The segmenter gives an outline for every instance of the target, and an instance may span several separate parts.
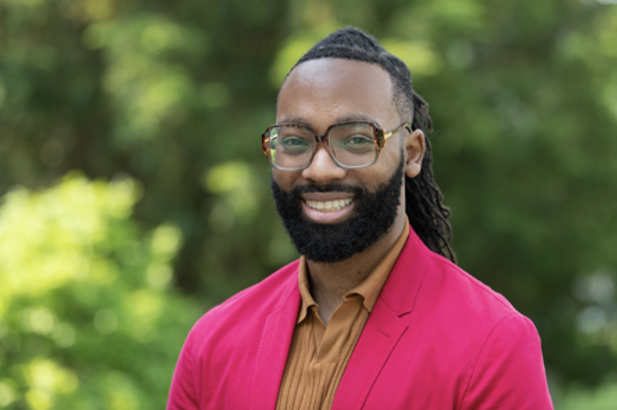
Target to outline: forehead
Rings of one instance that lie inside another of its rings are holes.
[[[373,120],[383,127],[389,126],[396,117],[396,112],[392,97],[392,86],[389,74],[378,65],[359,61],[333,58],[322,58],[305,62],[297,66],[289,75],[280,90],[277,102],[277,122],[302,120],[316,129],[322,130],[331,124],[345,119],[362,118]]]

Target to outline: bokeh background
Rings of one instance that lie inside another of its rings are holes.
[[[557,409],[613,410],[617,401],[617,132],[617,9],[616,0],[529,0],[489,2],[480,0],[384,0],[376,1],[226,0],[0,0],[0,409],[163,409],[175,360],[186,333],[201,313],[297,256],[271,204],[268,165],[260,150],[260,132],[274,121],[276,93],[287,70],[317,39],[349,23],[367,30],[410,66],[416,89],[429,101],[436,128],[432,137],[436,176],[453,211],[454,245],[461,266],[504,295],[535,322],[541,335],[551,390]]]

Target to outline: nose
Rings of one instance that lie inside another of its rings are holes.
[[[333,160],[325,147],[321,146],[315,153],[309,166],[302,171],[302,176],[306,179],[319,184],[325,184],[334,180],[338,180],[344,178],[346,174],[346,170],[338,166]]]

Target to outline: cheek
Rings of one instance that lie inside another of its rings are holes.
[[[273,168],[272,171],[272,179],[279,185],[280,189],[286,191],[290,191],[293,187],[295,182],[299,175],[299,172],[293,171],[283,171],[277,170]]]
[[[370,192],[375,192],[390,180],[394,171],[394,168],[386,168],[377,164],[375,164],[368,168],[362,170],[363,172],[356,171],[356,178],[359,183],[366,189]]]
[[[368,172],[370,169],[370,174],[363,179],[367,180],[369,178],[376,182],[371,186],[373,188],[389,181],[393,175],[400,163],[402,154],[398,145],[397,144],[393,144],[386,149],[382,150],[376,163],[372,166],[366,169]]]
[[[399,146],[395,144],[391,144],[393,145],[387,147],[387,149],[383,149],[379,155],[378,160],[375,164],[385,167],[390,167],[394,165],[397,165],[400,160],[400,156],[402,153]]]

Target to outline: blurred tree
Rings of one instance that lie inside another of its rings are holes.
[[[163,407],[179,346],[199,311],[196,306],[167,288],[173,275],[170,263],[181,241],[180,231],[171,225],[161,225],[146,235],[141,233],[129,218],[137,193],[135,184],[128,180],[110,183],[90,182],[81,177],[71,175],[54,187],[36,194],[22,188],[9,192],[0,210],[0,366],[0,407],[15,409],[150,409]]]
[[[143,197],[136,207],[136,219],[152,228],[167,220],[180,228],[184,239],[174,266],[176,284],[184,291],[217,301],[261,278],[296,255],[271,205],[268,167],[260,153],[259,133],[273,121],[276,92],[287,70],[314,41],[337,27],[353,23],[371,32],[411,67],[417,89],[430,102],[437,130],[433,135],[436,175],[454,212],[455,248],[462,266],[509,298],[524,313],[532,317],[542,335],[547,366],[553,381],[595,384],[616,371],[617,309],[615,302],[617,219],[613,204],[617,198],[617,70],[617,8],[612,0],[561,0],[501,2],[470,0],[401,1],[316,1],[292,0],[211,2],[207,1],[77,0],[0,0],[0,191],[19,183],[28,187],[47,185],[74,168],[92,177],[132,176],[143,186]]]
[[[563,400],[563,406],[559,407],[564,410],[613,410],[617,401],[617,384],[613,382],[612,383],[608,383],[597,389],[592,391],[577,389],[579,388],[571,389],[570,393]]]

